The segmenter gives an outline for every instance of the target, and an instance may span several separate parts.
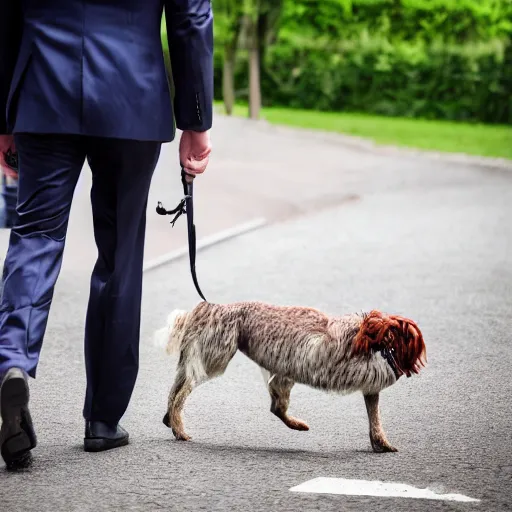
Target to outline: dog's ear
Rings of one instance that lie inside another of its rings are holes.
[[[415,322],[409,319],[398,316],[390,316],[394,325],[392,329],[393,334],[392,345],[397,363],[400,368],[408,378],[413,373],[417,374],[426,363],[426,348],[422,334],[419,328]]]

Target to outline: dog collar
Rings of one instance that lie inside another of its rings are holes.
[[[399,378],[403,373],[399,369],[393,354],[395,349],[391,348],[384,347],[380,349],[380,352],[382,356],[387,362],[393,371],[397,381]]]

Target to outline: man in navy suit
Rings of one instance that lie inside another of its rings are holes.
[[[73,192],[86,158],[93,175],[91,199],[98,258],[92,273],[85,332],[87,388],[84,409],[85,429],[84,450],[100,451],[128,444],[128,434],[119,424],[131,398],[138,370],[142,271],[148,191],[162,143],[175,138],[174,120],[182,133],[179,150],[181,162],[186,172],[194,176],[205,171],[211,148],[208,134],[212,124],[213,79],[213,18],[210,0],[0,0],[0,155],[17,150],[19,162],[18,222],[11,232],[3,273],[4,285],[0,308],[0,400],[2,423],[0,435],[1,454],[8,466],[26,460],[37,442],[29,410],[28,378],[35,376],[56,280],[60,271]],[[175,95],[172,102],[161,45],[160,24],[165,10]]]

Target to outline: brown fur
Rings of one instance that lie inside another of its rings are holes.
[[[223,373],[238,349],[259,365],[266,374],[267,386],[271,399],[271,411],[290,428],[297,430],[308,430],[307,423],[288,415],[290,391],[296,382],[319,389],[341,393],[363,392],[370,426],[370,438],[374,452],[397,451],[387,441],[381,422],[378,403],[380,391],[394,384],[397,379],[393,370],[380,352],[383,347],[392,348],[399,376],[417,373],[426,360],[426,351],[421,331],[412,320],[375,311],[365,314],[350,314],[333,318],[313,308],[269,305],[264,303],[248,302],[220,305],[202,302],[190,312],[175,312],[167,328],[163,332],[168,353],[179,351],[180,355],[175,381],[169,396],[168,411],[163,422],[171,428],[177,439],[186,440],[191,439],[184,431],[182,413],[186,398],[200,384]]]
[[[426,349],[421,331],[414,321],[395,315],[385,315],[373,309],[364,319],[360,329],[354,340],[353,355],[370,352],[372,347],[381,345],[396,349],[394,355],[399,371],[409,377],[413,373],[418,374],[421,368],[425,366],[426,360]]]

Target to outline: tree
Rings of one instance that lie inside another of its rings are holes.
[[[262,99],[261,98],[261,76],[264,64],[265,51],[269,43],[277,32],[280,17],[283,5],[283,0],[244,0],[246,40],[249,56],[249,117],[252,119],[259,119]]]
[[[224,108],[227,115],[231,115],[232,113],[235,101],[235,86],[234,79],[237,49],[243,23],[244,7],[242,2],[235,0],[217,0],[215,3],[215,13],[217,38],[217,43],[221,44],[223,48],[223,70],[222,87]]]
[[[276,34],[284,0],[216,0],[215,6],[216,26],[216,44],[220,44],[223,49],[222,89],[224,108],[227,115],[231,115],[235,101],[235,87],[234,78],[237,52],[240,46],[247,50],[249,66],[249,118],[258,120],[261,106],[261,77],[266,48]]]

